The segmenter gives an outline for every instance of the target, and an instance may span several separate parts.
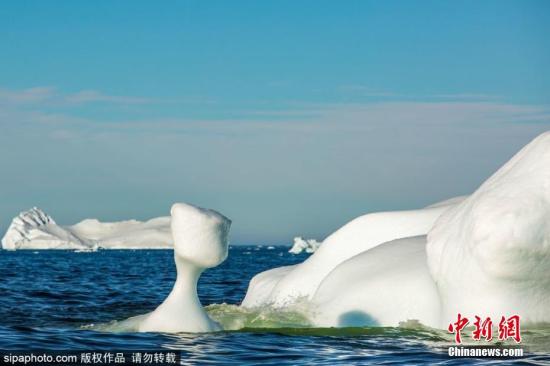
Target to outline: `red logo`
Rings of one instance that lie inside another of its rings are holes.
[[[458,314],[458,318],[456,322],[454,323],[449,324],[448,331],[451,333],[455,333],[455,342],[458,344],[462,343],[461,336],[461,332],[465,326],[470,322],[467,318],[463,318],[459,312]]]
[[[521,342],[520,319],[519,315],[514,315],[506,319],[503,315],[499,324],[499,340],[505,340],[508,338],[513,338],[517,344]]]
[[[498,340],[506,340],[510,338],[514,339],[517,344],[521,342],[520,318],[518,315],[514,315],[507,318],[502,316],[498,326]],[[472,333],[472,338],[477,341],[479,341],[483,338],[489,342],[493,339],[493,323],[490,317],[483,319],[476,314],[474,324],[474,329]],[[449,324],[448,329],[449,333],[455,334],[455,342],[458,344],[462,343],[462,332],[469,323],[469,319],[458,313],[457,321]]]
[[[493,323],[490,317],[488,317],[482,322],[480,317],[476,315],[476,320],[474,323],[475,329],[472,334],[474,340],[478,341],[482,338],[486,338],[486,341],[491,341],[493,337],[492,334],[492,325]]]

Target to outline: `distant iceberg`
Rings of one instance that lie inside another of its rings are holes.
[[[305,239],[299,236],[294,238],[294,244],[288,252],[294,254],[299,254],[303,252],[304,251],[307,253],[314,253],[318,248],[322,244],[314,239]]]
[[[61,226],[56,223],[53,218],[37,207],[35,207],[27,211],[21,213],[13,219],[7,231],[1,241],[3,249],[9,250],[30,249],[66,249],[82,251],[91,251],[99,248],[108,249],[154,249],[173,248],[170,230],[170,217],[159,217],[144,222],[135,220],[131,220],[116,222],[101,222],[96,219],[87,219],[71,226]]]

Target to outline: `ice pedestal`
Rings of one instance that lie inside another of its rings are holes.
[[[171,214],[172,218],[171,229],[174,241],[174,255],[177,271],[177,279],[171,292],[161,305],[143,319],[138,329],[143,332],[208,332],[221,330],[220,326],[208,317],[201,304],[197,294],[197,283],[201,274],[205,269],[214,267],[220,264],[228,257],[228,237],[231,221],[216,211],[205,209],[182,203],[172,205]]]

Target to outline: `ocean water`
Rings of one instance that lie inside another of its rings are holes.
[[[294,255],[287,253],[288,248],[246,247],[232,246],[228,260],[218,267],[205,272],[199,283],[199,295],[211,316],[231,329],[241,329],[208,334],[168,334],[127,332],[116,327],[122,320],[151,311],[164,299],[171,289],[175,276],[172,250],[74,252],[68,251],[0,251],[0,351],[25,350],[97,350],[112,351],[179,350],[184,364],[205,364],[244,365],[251,364],[274,365],[427,364],[459,365],[496,363],[501,364],[550,364],[550,332],[547,327],[523,330],[525,356],[519,359],[451,358],[447,357],[447,347],[452,344],[452,338],[444,332],[415,327],[323,329],[311,329],[305,316],[298,312],[274,312],[267,309],[244,311],[236,306],[244,296],[249,281],[255,274],[270,268],[302,262],[308,254]]]

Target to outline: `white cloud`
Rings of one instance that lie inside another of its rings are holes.
[[[550,125],[550,107],[544,106],[471,101],[427,102],[397,102],[318,104],[303,105],[299,108],[280,111],[255,110],[242,113],[247,118],[237,119],[205,120],[173,119],[111,122],[112,127],[124,129],[142,129],[151,132],[151,128],[161,134],[165,131],[176,132],[184,132],[195,131],[230,134],[273,133],[360,133],[382,128],[387,129],[413,130],[417,128],[492,128],[496,129],[503,128],[511,124],[516,125],[535,124]]]
[[[49,135],[49,137],[55,140],[65,141],[74,139],[74,138],[78,136],[78,134],[73,131],[68,130],[64,129],[56,129],[58,130],[53,130]]]
[[[76,93],[67,95],[64,98],[67,102],[72,103],[81,103],[102,102],[120,104],[143,104],[152,102],[152,100],[148,98],[133,97],[127,96],[119,96],[107,95],[95,90],[83,90]]]
[[[18,105],[20,104],[37,103],[42,102],[46,100],[54,98],[56,96],[56,92],[55,88],[51,87],[35,87],[22,90],[12,90],[0,88],[0,104],[14,104]]]
[[[434,98],[438,98],[452,100],[456,100],[487,101],[492,101],[501,99],[501,97],[495,95],[478,93],[456,93],[454,94],[436,94],[431,96]]]
[[[355,84],[348,85],[342,85],[337,88],[338,92],[349,94],[362,97],[399,97],[399,94],[385,90],[370,87],[365,85]]]
[[[34,87],[29,89],[17,90],[0,88],[0,105],[15,106],[20,107],[25,105],[30,106],[43,105],[47,104],[49,105],[60,106],[68,104],[103,103],[122,104],[120,105],[133,104],[145,104],[155,102],[152,99],[139,97],[110,95],[94,90],[82,90],[75,93],[63,93],[52,87]]]

